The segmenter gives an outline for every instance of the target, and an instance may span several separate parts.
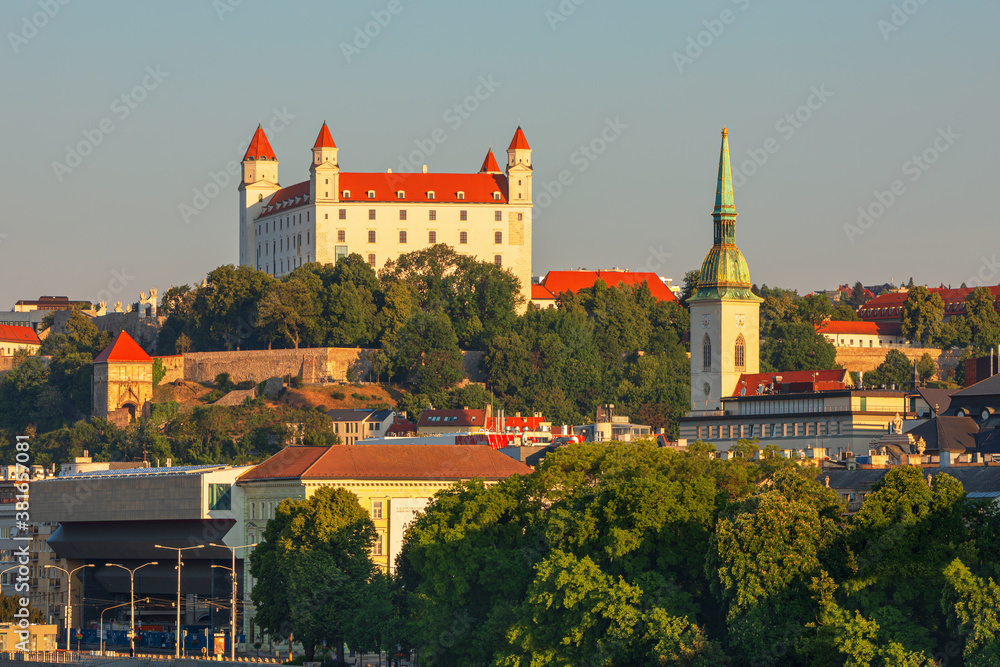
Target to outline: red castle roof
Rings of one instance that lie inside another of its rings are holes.
[[[588,271],[582,270],[572,271],[549,271],[540,285],[554,295],[566,292],[578,293],[582,289],[593,287],[597,280],[601,279],[610,287],[615,287],[622,284],[632,287],[637,287],[646,281],[653,296],[662,301],[677,302],[676,297],[655,273],[647,272],[615,271]],[[535,286],[532,287],[534,297]]]
[[[480,173],[500,173],[501,171],[491,149],[490,148],[480,170]]]
[[[314,145],[314,148],[336,148],[336,144],[335,144],[326,122],[324,122]]]
[[[148,362],[152,364],[153,360],[125,331],[121,331],[112,343],[103,350],[93,361],[93,364],[111,362]]]
[[[5,325],[0,325],[0,341],[5,342],[35,345],[40,345],[41,342],[33,328],[29,326]]]
[[[902,318],[902,308],[908,296],[907,292],[882,294],[867,302],[858,309],[858,313],[864,320],[897,319]],[[949,316],[965,312],[965,299],[973,292],[973,288],[953,288],[938,287],[928,289],[929,293],[940,295],[945,305],[945,315]],[[1000,313],[1000,285],[986,287],[991,293],[998,311]]]
[[[261,126],[259,125],[254,134],[245,154],[243,160],[269,160],[276,161],[277,159]]]
[[[520,126],[519,125],[507,150],[516,149],[531,149]]]
[[[901,325],[893,322],[844,321],[829,321],[817,326],[817,332],[821,334],[845,334],[895,336],[901,335]]]

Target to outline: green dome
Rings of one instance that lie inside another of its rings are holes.
[[[748,265],[737,245],[721,244],[711,247],[702,265],[698,289],[692,300],[725,298],[730,299],[760,300],[751,290],[751,283]]]

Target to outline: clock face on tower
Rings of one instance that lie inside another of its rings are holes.
[[[711,391],[711,386],[707,381],[703,386],[704,396],[705,394],[706,398],[710,395]]]
[[[735,317],[735,324],[737,328],[741,329],[745,327],[746,321],[746,316],[743,314],[737,314]]]
[[[702,319],[703,327],[707,328],[710,327],[711,323],[711,318],[710,314],[703,314]]]

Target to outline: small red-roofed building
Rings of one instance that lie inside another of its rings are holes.
[[[900,323],[891,321],[828,321],[816,326],[817,332],[823,335],[836,347],[909,347],[910,345],[903,335]]]
[[[525,307],[531,297],[532,183],[531,149],[521,128],[517,129],[507,151],[506,169],[501,169],[491,149],[476,172],[436,174],[417,162],[426,156],[401,158],[399,167],[381,172],[354,172],[340,169],[337,144],[325,122],[312,146],[308,179],[282,187],[278,180],[279,163],[262,128],[258,127],[243,158],[240,191],[240,263],[281,278],[309,262],[333,263],[356,252],[376,270],[403,254],[445,243],[460,253],[507,269],[520,280]]]
[[[0,325],[0,356],[11,356],[16,352],[23,349],[28,351],[32,355],[37,354],[40,348],[41,342],[33,328],[26,326]]]
[[[569,292],[576,294],[581,290],[593,287],[598,280],[602,280],[608,287],[638,287],[645,283],[654,297],[661,301],[672,302],[679,301],[675,295],[657,274],[650,272],[641,272],[625,270],[599,270],[591,271],[581,270],[569,270],[549,271],[540,282],[532,286],[532,301],[541,307],[555,304],[559,295]]]
[[[153,394],[152,366],[154,360],[126,332],[121,331],[110,345],[103,350],[93,361],[93,416],[107,419],[120,425],[128,423],[149,410]]]

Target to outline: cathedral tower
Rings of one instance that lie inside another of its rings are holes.
[[[721,398],[733,394],[741,373],[759,373],[759,308],[761,299],[752,292],[748,266],[735,241],[735,221],[737,214],[734,203],[727,131],[723,129],[716,199],[713,214],[714,242],[703,263],[696,293],[689,299],[691,330],[691,410],[709,410],[721,408]]]

